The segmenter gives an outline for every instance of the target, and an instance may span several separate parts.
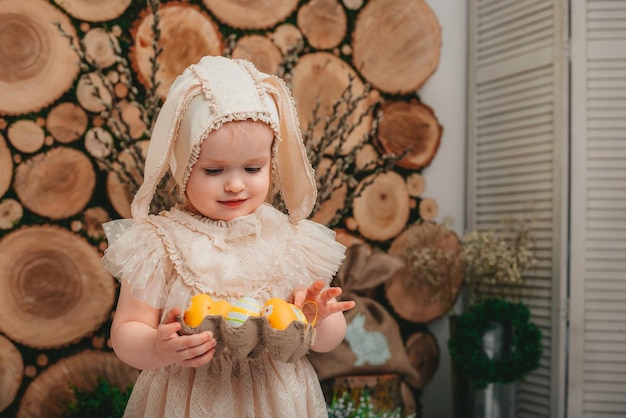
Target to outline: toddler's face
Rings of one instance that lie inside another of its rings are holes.
[[[272,129],[266,123],[251,121],[238,121],[225,123],[220,129],[211,132],[202,143],[198,160],[190,172],[185,191],[188,201],[198,212],[211,219],[229,221],[237,217],[252,213],[264,202],[269,192],[271,183],[271,149],[274,136]]]

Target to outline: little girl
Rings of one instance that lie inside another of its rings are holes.
[[[327,286],[344,258],[345,247],[335,241],[333,231],[306,219],[316,202],[315,180],[301,137],[293,100],[285,84],[278,77],[260,73],[250,62],[208,56],[186,69],[175,81],[157,118],[145,163],[144,181],[131,205],[133,219],[117,220],[104,225],[110,244],[103,257],[104,267],[122,283],[111,331],[112,347],[121,360],[141,370],[124,415],[130,417],[327,417],[325,402],[316,373],[305,356],[293,363],[276,361],[266,352],[255,358],[233,358],[226,350],[215,355],[216,340],[210,331],[180,336],[181,324],[177,321],[192,295],[205,292],[214,298],[234,301],[246,295],[262,302],[278,296],[300,306],[309,300],[317,302],[316,337],[310,350],[326,353],[340,344],[347,330],[343,311],[354,307],[354,301],[337,302],[342,289]],[[181,203],[157,215],[149,214],[152,198],[168,168],[179,189]],[[273,187],[279,188],[288,216],[265,203]]]

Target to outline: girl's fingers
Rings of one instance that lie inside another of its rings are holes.
[[[304,302],[306,297],[307,291],[305,288],[297,288],[292,292],[291,303],[299,307],[301,307]]]
[[[194,357],[216,346],[216,342],[213,338],[213,336],[209,331],[198,334],[182,336],[176,334],[176,338],[167,338],[162,340],[164,350],[180,360],[183,360]]]
[[[181,324],[178,322],[177,317],[182,314],[181,308],[175,307],[167,312],[161,324],[157,328],[157,337],[162,340],[166,340],[175,337],[177,333],[181,328]]]
[[[215,345],[215,342],[211,333],[207,331],[199,334],[189,335],[180,337],[177,342],[177,351],[193,350],[206,344],[211,344]]]
[[[188,367],[198,367],[203,365],[207,363],[212,360],[215,353],[215,349],[210,349],[196,356],[186,359],[182,361],[182,365]]]
[[[205,364],[212,359],[215,352],[215,348],[216,344],[214,340],[210,340],[202,343],[202,344],[186,347],[173,353],[176,363],[184,366],[195,367]]]
[[[325,286],[325,282],[321,279],[314,281],[311,285],[307,290],[307,297],[306,295],[307,300],[315,300],[318,298]]]
[[[177,318],[182,312],[181,308],[177,307],[173,308],[167,312],[162,322],[163,324],[167,324],[175,322],[177,322]]]
[[[187,358],[191,358],[196,357],[203,354],[208,351],[215,348],[216,342],[210,336],[208,340],[196,340],[190,341],[188,345],[179,351]]]
[[[323,301],[327,302],[341,295],[342,293],[342,289],[338,287],[332,287],[323,292],[321,296]]]
[[[342,302],[338,302],[337,304],[337,308],[338,308],[337,312],[341,312],[349,310],[355,307],[356,303],[353,301],[344,301]]]
[[[157,337],[162,340],[167,340],[178,336],[178,332],[181,328],[180,322],[176,321],[171,323],[163,323],[157,327]]]

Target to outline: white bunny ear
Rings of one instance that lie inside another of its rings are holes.
[[[275,102],[279,117],[279,131],[280,137],[276,149],[276,158],[275,162],[281,194],[289,213],[289,219],[293,222],[303,219],[309,216],[314,207],[317,196],[317,190],[314,172],[307,155],[307,151],[303,141],[294,101],[288,89],[283,80],[275,76],[269,76],[262,80],[273,88],[267,90]]]
[[[144,181],[135,195],[131,205],[131,212],[134,219],[139,220],[146,219],[149,213],[151,203],[156,189],[161,179],[166,173],[179,128],[181,118],[187,103],[196,95],[202,91],[199,82],[191,77],[188,68],[175,82],[170,89],[168,96],[160,111],[155,123],[144,166]]]

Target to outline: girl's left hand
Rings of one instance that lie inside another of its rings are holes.
[[[309,323],[315,319],[316,323],[318,324],[328,317],[333,314],[351,309],[355,306],[355,301],[337,301],[336,298],[342,294],[342,289],[338,287],[325,288],[325,283],[322,279],[314,281],[308,288],[302,286],[294,289],[290,298],[292,303],[302,309]],[[308,309],[308,306],[304,306],[307,301],[312,301],[316,303],[317,307],[317,315],[314,309]]]

